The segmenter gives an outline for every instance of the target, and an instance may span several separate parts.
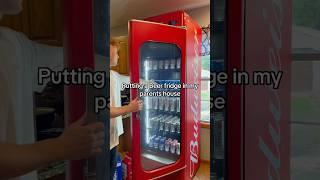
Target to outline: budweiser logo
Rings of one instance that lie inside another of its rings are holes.
[[[259,148],[269,163],[267,171],[268,175],[266,179],[270,179],[280,180],[280,173],[281,159],[280,155],[281,133],[280,123],[282,118],[281,103],[278,90],[271,87],[269,87],[269,110],[272,115],[272,119],[269,119],[268,128],[269,135],[272,140],[272,143],[267,144],[262,136],[259,136]],[[264,20],[270,26],[268,27],[272,41],[271,47],[268,48],[269,56],[269,66],[271,71],[281,71],[281,60],[280,51],[282,47],[282,36],[281,31],[283,20],[283,9],[281,0],[272,0],[272,9],[268,12],[264,7],[262,11]],[[275,20],[273,22],[271,18]]]
[[[198,143],[199,129],[198,122],[200,117],[199,116],[199,111],[198,113],[199,107],[200,98],[199,96],[198,89],[194,89],[192,90],[193,94],[193,101],[191,105],[191,109],[193,116],[193,123],[194,121],[193,128],[193,140],[190,141],[190,146],[189,144],[190,150],[190,177],[192,177],[195,172],[195,167],[199,160],[198,153],[199,155],[199,141]],[[195,56],[192,65],[193,72],[192,72],[194,80],[196,82],[199,78],[199,64],[200,60],[199,53],[199,44],[197,36],[198,36],[197,32],[198,33],[196,28],[194,28],[194,42],[195,40],[194,46],[194,50]]]

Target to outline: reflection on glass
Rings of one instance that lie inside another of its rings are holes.
[[[225,139],[226,129],[225,125],[226,123],[226,110],[219,110],[213,108],[210,114],[211,128],[211,139],[210,154],[213,156],[210,156],[210,175],[211,179],[217,180],[221,180],[225,179],[226,173],[226,167],[225,156],[226,158],[225,149],[225,145],[226,137]],[[214,1],[213,6],[214,18],[211,19],[211,24],[212,26],[210,34],[212,35],[214,43],[211,45],[210,66],[210,70],[213,72],[221,72],[226,71],[226,16],[226,0],[220,1]],[[225,85],[220,85],[210,89],[210,94],[212,97],[216,97],[220,96],[226,98],[226,91],[227,89]]]
[[[180,50],[176,45],[172,44],[152,42],[145,42],[140,49],[140,79],[141,83],[149,84],[149,86],[139,90],[140,97],[144,103],[144,107],[140,114],[141,136],[141,159],[143,170],[152,170],[174,163],[179,159],[180,153],[181,134],[180,129],[181,120],[180,117],[180,85],[181,71],[181,54]],[[153,87],[150,86],[152,83]]]

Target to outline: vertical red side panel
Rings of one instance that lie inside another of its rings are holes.
[[[190,179],[194,177],[200,165],[200,133],[201,125],[200,127],[201,113],[201,65],[202,67],[201,60],[202,34],[202,30],[198,24],[192,20],[190,16],[185,13],[183,15],[185,24],[184,24],[187,28],[187,37],[186,44],[187,48],[186,52],[187,60],[186,64],[188,73],[187,78],[187,84],[198,84],[198,90],[191,89],[187,89],[187,103],[186,110],[187,116],[186,120],[187,126],[187,145],[186,162],[187,166],[185,174],[185,179]]]
[[[242,128],[243,114],[243,101],[242,97],[243,91],[243,87],[236,85],[232,85],[229,77],[229,79],[227,87],[226,126],[226,141],[227,141],[225,149],[226,149],[226,160],[227,164],[225,172],[226,172],[227,179],[234,180],[243,180],[243,155],[242,146],[243,132]],[[230,78],[232,74],[232,69],[236,68],[240,71],[244,69],[243,64],[244,59],[243,56],[244,45],[243,38],[244,31],[243,30],[244,21],[243,10],[243,4],[244,0],[232,0],[227,2],[226,26],[227,42],[227,53],[226,58],[227,71]]]
[[[93,43],[93,34],[92,9],[93,9],[91,0],[83,1],[82,0],[80,4],[78,0],[68,0],[64,2],[64,16],[65,38],[64,42],[65,54],[65,67],[68,68],[89,67],[94,68]],[[85,90],[83,87],[75,86],[69,86],[65,88],[65,110],[66,126],[80,118],[85,111]],[[68,163],[67,178],[69,180],[84,180],[84,161],[71,161]]]
[[[291,0],[281,0],[275,1],[263,0],[264,1],[246,0],[246,7],[245,58],[246,59],[245,66],[247,71],[252,75],[253,71],[283,71],[283,75],[281,80],[279,89],[274,89],[270,86],[247,86],[245,92],[245,143],[245,180],[266,180],[273,179],[290,180],[290,138],[290,127],[289,123],[290,119],[290,73],[291,60],[290,56],[291,52],[291,12],[292,4]]]
[[[179,11],[148,18],[145,20],[149,21],[157,22],[161,23],[168,24],[173,20],[177,22],[176,26],[186,26],[187,30],[186,47],[186,58],[187,80],[186,78],[188,84],[193,84],[195,83],[199,85],[199,87],[196,91],[189,89],[187,90],[186,117],[186,125],[187,130],[186,137],[187,146],[186,157],[186,163],[187,167],[185,170],[185,179],[189,179],[193,177],[196,173],[200,165],[200,133],[201,105],[200,101],[201,95],[201,91],[200,87],[201,83],[201,56],[200,58],[201,51],[202,35],[202,31],[200,27],[189,15],[182,11]]]

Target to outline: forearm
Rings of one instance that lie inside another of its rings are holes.
[[[126,104],[125,106],[119,107],[111,107],[110,110],[110,114],[111,118],[113,118],[124,115],[130,112],[128,109],[128,107]]]
[[[0,178],[6,179],[22,175],[51,163],[55,161],[62,160],[64,159],[63,154],[63,147],[59,146],[59,141],[57,137],[56,139],[52,139],[43,141],[33,144],[26,145],[6,144],[0,144]]]

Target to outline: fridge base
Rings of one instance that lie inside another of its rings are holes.
[[[164,157],[155,156],[155,155],[148,153],[144,153],[146,154],[142,154],[143,157],[147,159],[155,161],[161,164],[166,165],[174,163],[175,161],[172,160]]]

